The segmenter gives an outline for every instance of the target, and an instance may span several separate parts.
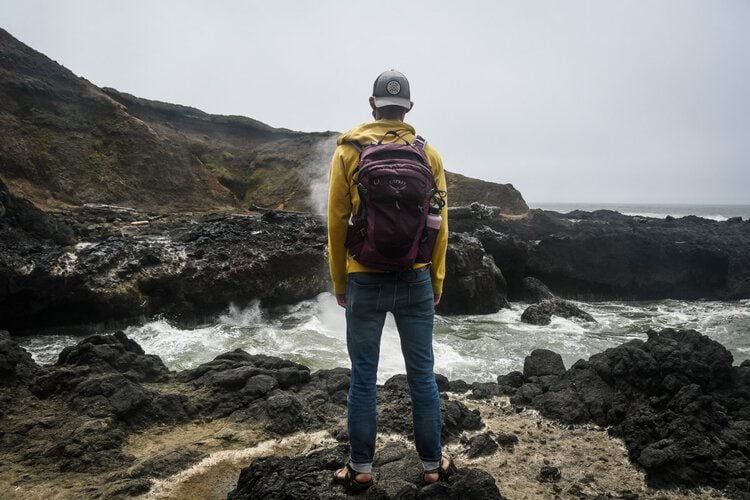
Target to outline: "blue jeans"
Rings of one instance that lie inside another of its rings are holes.
[[[360,472],[371,472],[377,429],[376,396],[376,382],[382,330],[387,312],[392,312],[398,329],[411,397],[415,446],[426,470],[438,468],[441,458],[441,420],[439,394],[433,371],[434,361],[432,343],[434,316],[434,300],[429,267],[422,270],[411,270],[400,273],[351,273],[348,277],[346,296],[347,344],[351,365],[351,379],[348,397],[348,430],[350,442],[350,461],[353,468]]]

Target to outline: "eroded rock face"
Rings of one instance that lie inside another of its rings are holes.
[[[665,329],[660,332],[651,331],[646,342],[635,340],[580,361],[561,375],[558,370],[538,370],[534,355],[527,359],[524,381],[510,400],[516,405],[532,405],[546,416],[565,423],[595,422],[624,439],[632,460],[646,469],[648,481],[655,486],[679,485],[688,486],[710,485],[735,491],[738,496],[750,494],[746,471],[750,469],[750,366],[732,366],[732,356],[722,345],[694,331]]]
[[[0,224],[1,243],[0,268],[0,314],[4,326],[15,333],[28,328],[124,319],[163,314],[175,321],[189,323],[220,311],[231,302],[243,304],[257,298],[267,305],[292,303],[311,298],[328,289],[325,228],[315,217],[268,212],[262,216],[217,215],[201,217],[165,217],[121,210],[116,207],[85,207],[56,217],[64,227],[71,227],[79,243],[73,247],[42,239],[17,225]]]
[[[6,331],[0,330],[0,385],[9,385],[28,380],[38,371],[38,367],[28,352],[11,339],[10,334]]]
[[[513,300],[526,300],[523,282],[525,276],[538,277],[559,297],[582,300],[615,300],[675,298],[699,298],[736,299],[750,297],[750,224],[713,221],[693,216],[663,219],[626,216],[613,211],[601,210],[592,212],[574,211],[566,214],[534,209],[524,217],[455,218],[451,223],[451,230],[476,236],[501,270],[509,285],[508,296]]]
[[[442,299],[436,311],[441,314],[485,314],[497,312],[501,307],[508,307],[506,296],[506,284],[502,274],[492,260],[485,252],[479,240],[467,235],[450,233],[446,261],[446,274]]]

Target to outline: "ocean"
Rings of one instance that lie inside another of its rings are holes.
[[[610,210],[619,212],[625,215],[660,218],[664,218],[669,215],[677,218],[689,215],[693,215],[718,221],[724,221],[729,218],[739,216],[746,220],[750,218],[750,204],[736,205],[713,205],[709,204],[701,205],[673,204],[637,204],[633,203],[617,204],[595,203],[576,203],[528,202],[529,207],[565,213],[575,210],[593,211],[598,210]]]
[[[462,379],[468,382],[494,380],[499,375],[522,369],[524,359],[534,348],[546,348],[560,353],[567,367],[596,353],[634,339],[646,339],[648,330],[666,328],[695,329],[722,343],[732,354],[736,364],[750,358],[750,299],[737,301],[692,301],[676,300],[576,303],[598,321],[595,325],[555,317],[549,326],[536,326],[522,323],[520,317],[527,304],[513,303],[511,307],[489,315],[437,317],[434,338],[436,370],[451,379]],[[349,365],[346,351],[344,312],[328,292],[313,299],[289,306],[266,309],[256,302],[244,309],[231,305],[211,322],[194,328],[181,328],[164,319],[157,319],[125,329],[126,334],[135,340],[149,353],[158,354],[170,369],[180,370],[197,366],[224,352],[240,348],[250,353],[273,355],[305,364],[314,370]],[[695,215],[721,221],[736,216],[750,219],[750,205],[707,205],[699,206],[618,204],[532,203],[531,207],[558,211],[610,209],[630,215],[657,217]],[[378,377],[380,383],[404,370],[395,323],[390,315],[384,328]],[[24,337],[20,342],[41,363],[53,363],[62,348],[80,341],[80,336],[59,334]]]
[[[589,324],[555,317],[549,326],[528,325],[519,320],[526,304],[514,303],[511,308],[488,315],[437,317],[434,336],[436,371],[452,379],[469,381],[494,381],[498,375],[522,369],[524,359],[534,348],[546,348],[561,353],[567,368],[577,360],[634,339],[646,339],[648,330],[668,327],[696,329],[720,342],[732,352],[736,364],[750,357],[750,300],[728,302],[663,300],[647,302],[614,302],[576,303],[597,320],[598,324]],[[191,329],[180,328],[162,319],[126,328],[125,333],[139,343],[147,353],[158,354],[171,369],[180,370],[194,367],[224,352],[239,348],[253,354],[273,355],[305,364],[314,370],[349,365],[346,351],[344,311],[336,303],[332,295],[325,292],[316,298],[292,306],[264,309],[256,302],[245,308],[231,306],[213,322]],[[382,382],[404,370],[395,323],[389,314],[383,333],[378,380]],[[41,363],[53,363],[62,348],[81,339],[72,335],[39,335],[22,339],[21,343]]]

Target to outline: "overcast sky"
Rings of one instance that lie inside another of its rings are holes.
[[[446,169],[491,181],[514,184],[530,202],[750,203],[750,0],[569,1],[425,1],[421,2],[311,1],[70,1],[0,0],[0,25],[17,38],[100,86],[107,86],[143,97],[194,106],[210,113],[247,115],[275,126],[307,131],[344,130],[370,119],[368,102],[374,78],[384,69],[397,68],[410,79],[415,107],[406,118],[443,154]]]

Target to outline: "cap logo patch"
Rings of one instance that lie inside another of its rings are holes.
[[[387,83],[386,89],[388,93],[392,95],[396,95],[400,92],[401,88],[400,84],[397,80],[392,80]]]

